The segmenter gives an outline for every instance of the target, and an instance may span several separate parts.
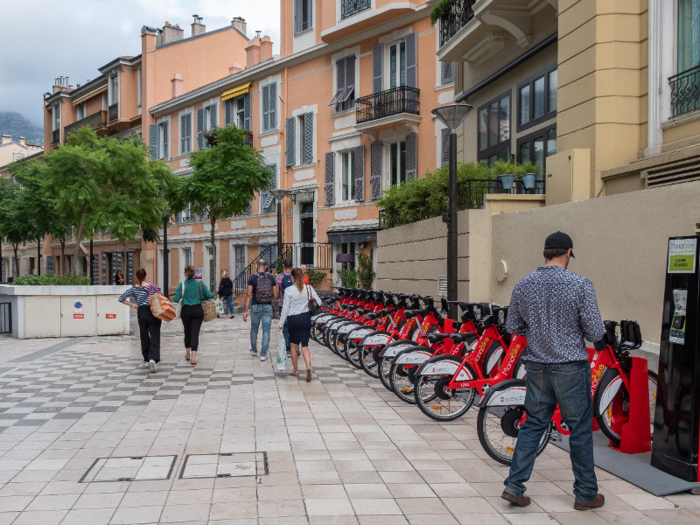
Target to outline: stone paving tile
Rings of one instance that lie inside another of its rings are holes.
[[[156,375],[140,368],[139,340],[134,336],[22,342],[0,337],[0,348],[12,348],[17,358],[0,371],[0,524],[51,523],[100,525],[166,523],[260,525],[403,525],[498,524],[627,525],[700,523],[700,499],[687,494],[658,498],[598,468],[597,472],[607,503],[601,511],[581,513],[573,510],[572,475],[566,452],[549,446],[537,461],[527,492],[534,501],[528,509],[515,508],[499,498],[507,468],[492,461],[481,448],[476,431],[476,411],[450,424],[428,420],[413,406],[405,405],[376,381],[312,341],[314,376],[312,383],[275,372],[273,358],[262,363],[248,353],[248,324],[221,319],[204,325],[198,366],[192,367],[184,358],[178,321],[163,326],[162,362]],[[100,479],[137,478],[133,481],[91,481],[81,479],[99,458],[111,458]],[[263,451],[267,453],[267,466],[258,458],[257,476],[241,477]],[[157,456],[175,456],[175,462],[164,476]],[[168,477],[149,481],[137,481],[141,478]],[[182,479],[185,457],[190,457]]]

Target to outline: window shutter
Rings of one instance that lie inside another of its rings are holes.
[[[186,120],[187,115],[182,115],[180,118],[180,154],[182,155],[187,152],[186,137],[187,132],[186,127],[187,127]]]
[[[441,62],[441,84],[446,84],[454,81],[454,71],[453,62]]]
[[[381,190],[383,142],[372,142],[370,150],[370,200],[376,200],[380,198]]]
[[[409,180],[417,178],[418,150],[418,134],[411,134],[406,137],[406,179]]]
[[[231,125],[233,120],[232,116],[233,112],[233,99],[230,99],[225,101],[225,126],[229,126]]]
[[[260,191],[261,213],[269,213],[274,211],[274,208],[271,209],[271,206],[274,206],[275,202],[274,196],[271,192],[267,190]],[[269,190],[275,189],[276,189],[277,185],[276,179],[277,173],[277,164],[271,164],[266,167],[271,171],[273,175],[273,179],[269,187]]]
[[[277,111],[277,85],[278,84],[274,83],[269,86],[269,100],[270,114],[269,118],[270,130],[277,129],[277,122],[276,117]]]
[[[409,87],[418,88],[417,63],[417,34],[414,32],[409,34],[405,38],[406,60],[406,85]]]
[[[354,55],[346,57],[345,62],[345,90],[343,102],[347,100],[355,86],[355,56]]]
[[[162,122],[163,142],[163,158],[168,161],[169,157],[169,125],[170,125],[169,121]]]
[[[306,113],[303,120],[304,124],[304,144],[300,146],[304,149],[300,152],[303,156],[302,164],[309,164],[313,163],[313,117],[313,113]]]
[[[197,115],[197,146],[198,150],[204,149],[204,139],[203,135],[204,127],[204,108],[198,110]]]
[[[335,205],[334,185],[335,185],[335,152],[327,152],[325,155],[325,206]]]
[[[250,93],[244,94],[244,128],[249,131],[252,131],[251,120],[251,102]]]
[[[159,158],[158,145],[158,124],[150,125],[149,130],[150,155],[152,160],[156,160]]]
[[[269,121],[269,113],[270,109],[269,104],[269,95],[270,85],[265,85],[262,89],[262,113],[263,111],[262,130],[263,132],[267,132],[270,128]]]
[[[252,203],[253,202],[249,203],[248,207],[243,211],[243,215],[250,215],[252,211]]]
[[[445,166],[449,164],[449,158],[450,136],[450,130],[447,128],[443,128],[441,131],[441,166]]]
[[[383,91],[383,65],[384,45],[380,44],[372,48],[373,70],[373,93],[377,93]]]
[[[216,126],[217,128],[218,118],[218,103],[217,105],[216,103],[209,106],[210,108],[210,130],[215,128]]]
[[[286,165],[291,166],[295,165],[296,161],[295,142],[295,125],[296,117],[290,117],[286,119]]]
[[[354,168],[355,182],[355,201],[364,201],[364,190],[365,168],[365,149],[364,144],[355,148],[354,153],[354,158],[355,164]]]
[[[301,14],[302,0],[294,0],[294,33],[296,34],[300,32],[301,22]]]
[[[329,106],[333,106],[341,102],[345,92],[345,65],[346,59],[340,59],[336,61],[336,83],[337,83],[335,95],[329,104]]]

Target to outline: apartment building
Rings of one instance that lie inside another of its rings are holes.
[[[141,55],[118,57],[98,69],[99,75],[86,83],[71,86],[67,77],[57,78],[52,90],[44,95],[44,132],[47,152],[61,145],[71,133],[84,126],[89,126],[100,136],[126,137],[135,134],[141,136],[143,129],[152,123],[148,108],[180,95],[186,91],[196,89],[228,74],[231,63],[245,60],[245,47],[248,43],[245,21],[235,17],[229,26],[208,31],[201,18],[196,17],[191,25],[191,35],[185,38],[185,30],[168,22],[161,28],[143,27],[141,31]],[[113,284],[117,268],[124,271],[128,282],[132,282],[134,267],[154,268],[154,249],[138,238],[128,245],[127,260],[122,268],[123,247],[116,243],[105,233],[96,233],[93,242],[93,281],[97,284]],[[88,273],[88,241],[83,240],[78,261],[72,261],[70,255],[61,255],[61,246],[58,238],[46,243],[42,253],[46,258],[45,267],[57,272],[68,271],[75,265],[80,273]],[[69,238],[64,251],[71,254],[75,241]]]
[[[149,136],[153,150],[183,177],[192,172],[187,160],[190,152],[205,147],[201,133],[215,126],[234,125],[251,131],[253,147],[261,151],[275,177],[275,187],[290,192],[281,202],[281,230],[285,253],[293,256],[294,262],[335,275],[340,268],[356,264],[359,252],[375,258],[378,211],[376,204],[383,188],[415,178],[445,163],[445,133],[439,121],[431,117],[430,109],[453,101],[454,86],[452,65],[436,61],[439,33],[429,20],[429,3],[358,0],[281,0],[281,30],[280,55],[273,55],[273,44],[269,37],[257,35],[247,43],[245,60],[231,65],[230,75],[149,107]],[[217,258],[214,262],[209,242],[211,226],[208,221],[186,212],[176,217],[168,232],[168,255],[159,244],[157,254],[159,275],[163,269],[163,258],[169,255],[170,287],[176,286],[185,264],[203,268],[205,283],[215,287],[221,269],[229,269],[234,277],[244,274],[257,257],[276,259],[277,203],[270,191],[254,197],[247,214],[218,222],[216,232]],[[145,42],[155,41],[156,33],[145,33]]]

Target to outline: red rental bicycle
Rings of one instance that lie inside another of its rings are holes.
[[[591,367],[591,389],[593,404],[593,430],[600,429],[616,446],[620,446],[620,434],[622,426],[628,421],[630,398],[630,378],[631,360],[627,359],[631,350],[639,349],[642,342],[641,332],[636,321],[624,320],[619,323],[605,320],[605,337],[588,350]],[[477,433],[484,450],[495,460],[505,465],[511,464],[519,429],[526,420],[524,407],[526,384],[524,380],[514,379],[502,383],[489,390],[478,403]],[[569,434],[557,407],[537,451],[538,455],[543,451],[555,431],[565,435]],[[654,413],[658,381],[658,375],[650,370],[648,376],[650,414]],[[653,422],[650,422],[651,433],[653,437]],[[616,333],[619,325],[620,336]]]

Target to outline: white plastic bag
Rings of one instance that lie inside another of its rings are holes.
[[[287,372],[287,363],[286,342],[284,336],[283,331],[279,331],[278,339],[277,344],[277,364],[278,372],[283,373]]]
[[[224,314],[224,310],[223,301],[219,298],[217,298],[215,304],[216,302],[216,309],[217,315],[222,315]]]

